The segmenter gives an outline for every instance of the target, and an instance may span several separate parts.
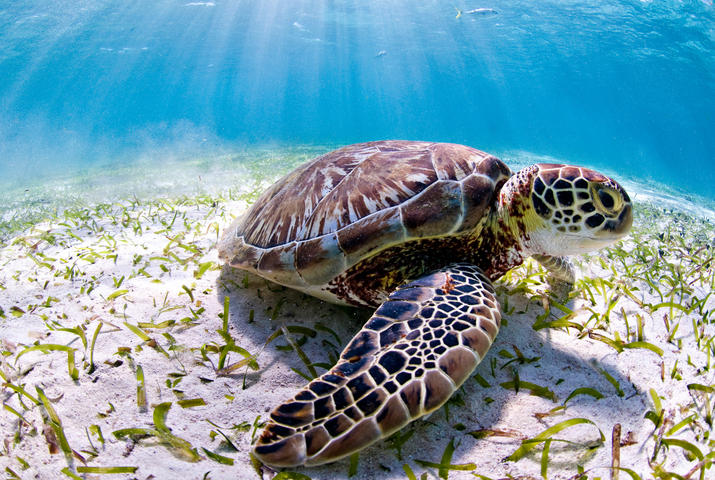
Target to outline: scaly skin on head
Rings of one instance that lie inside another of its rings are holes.
[[[627,234],[632,223],[632,206],[626,191],[613,180],[597,172],[585,168],[555,164],[537,164],[525,168],[513,175],[501,188],[496,212],[490,217],[480,251],[490,247],[495,262],[487,272],[491,278],[495,278],[521,263],[525,257],[532,255],[542,258],[584,253],[609,245]]]

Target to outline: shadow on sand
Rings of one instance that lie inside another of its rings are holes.
[[[569,409],[589,418],[600,418],[604,400],[618,410],[628,402],[630,409],[645,409],[645,404],[625,373],[599,360],[599,368],[604,368],[623,390],[620,396],[606,377],[593,366],[588,350],[591,343],[572,338],[566,340],[574,346],[571,350],[551,343],[550,336],[563,333],[531,328],[535,318],[544,309],[531,303],[526,313],[509,315],[490,351],[474,372],[491,385],[486,388],[469,378],[449,403],[448,411],[444,408],[405,427],[401,433],[411,430],[415,431],[401,449],[402,459],[398,459],[389,442],[381,441],[360,452],[361,472],[365,462],[374,471],[405,477],[401,466],[406,460],[419,459],[438,462],[450,439],[460,439],[453,463],[471,462],[482,463],[480,457],[501,444],[509,443],[509,454],[520,446],[520,438],[500,436],[476,439],[466,434],[483,428],[520,433],[520,428],[531,424],[530,435],[536,434],[557,422],[575,416],[571,413],[544,419],[543,426],[533,431],[534,418],[561,404],[577,388],[590,387],[602,393],[605,399],[597,400],[587,395],[574,396],[568,403]],[[221,304],[227,295],[230,300],[230,323],[236,330],[237,343],[253,346],[251,352],[261,350],[272,333],[282,325],[299,325],[317,332],[314,337],[296,334],[294,339],[316,367],[318,374],[322,374],[371,314],[370,310],[337,306],[272,283],[254,275],[225,266],[218,279],[217,296]],[[308,372],[305,364],[280,336],[260,353],[258,371],[239,372],[232,376],[238,382],[245,382],[247,389],[241,394],[251,397],[244,404],[265,418],[273,407],[294,394],[307,382],[292,369]],[[547,387],[554,392],[557,402],[502,387],[501,383],[513,381],[516,370],[521,380]],[[333,478],[345,476],[348,469],[348,459],[324,466],[293,469],[317,478]],[[577,458],[574,446],[553,444],[552,451],[574,449],[571,465],[584,462],[586,458]],[[508,300],[520,310],[529,302],[526,297],[513,296]],[[514,355],[517,348],[528,361],[513,361],[506,353]],[[512,404],[512,415],[505,415],[506,404]],[[514,401],[519,403],[515,413],[525,421],[514,418]],[[616,412],[612,418],[603,421],[619,421]],[[607,437],[609,428],[605,423],[602,429]],[[552,462],[550,466],[558,468],[559,464]]]

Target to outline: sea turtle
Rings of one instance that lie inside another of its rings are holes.
[[[536,164],[513,173],[500,159],[464,145],[408,141],[379,141],[348,146],[321,156],[291,172],[268,189],[247,212],[227,229],[219,244],[220,257],[234,267],[247,270],[272,281],[331,302],[378,309],[346,347],[336,365],[272,411],[269,421],[253,449],[256,457],[269,466],[280,467],[321,464],[340,459],[392,433],[443,405],[484,357],[499,329],[501,317],[492,282],[531,255],[559,279],[573,283],[574,269],[565,255],[582,253],[608,245],[627,234],[632,222],[632,206],[626,191],[612,179],[586,168],[556,164]]]

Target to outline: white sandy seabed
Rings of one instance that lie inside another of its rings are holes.
[[[0,251],[0,327],[3,408],[0,412],[0,466],[8,478],[180,478],[258,478],[248,454],[256,425],[281,401],[295,394],[307,381],[293,370],[308,372],[308,368],[282,335],[265,347],[267,339],[281,326],[301,326],[291,334],[312,363],[329,364],[365,320],[367,313],[333,306],[220,265],[215,247],[220,231],[246,208],[250,196],[232,195],[191,195],[178,200],[126,200],[75,209],[16,233]],[[513,290],[508,283],[497,284],[502,303],[508,302],[506,323],[487,357],[459,392],[455,401],[401,432],[409,437],[397,452],[394,442],[379,442],[360,453],[355,478],[409,478],[406,470],[432,478],[541,478],[543,442],[518,461],[505,460],[528,439],[567,419],[588,419],[554,435],[548,451],[548,478],[577,478],[581,466],[591,478],[611,478],[613,425],[621,424],[620,465],[650,479],[655,467],[700,479],[699,459],[677,442],[661,445],[666,436],[698,445],[704,455],[713,452],[702,423],[691,405],[712,411],[713,364],[693,333],[695,312],[680,312],[680,329],[674,335],[662,318],[667,308],[651,313],[623,294],[614,300],[609,323],[593,330],[605,337],[632,340],[622,322],[626,314],[634,331],[638,314],[642,319],[642,339],[663,352],[645,348],[618,349],[574,328],[531,328],[545,309],[534,293],[542,289],[538,281],[531,291]],[[587,324],[594,311],[603,313],[613,299],[595,292],[596,306],[580,295],[569,301],[572,323]],[[348,459],[324,466],[294,470],[315,479],[347,478],[351,467]],[[579,276],[617,281],[597,254],[581,261]],[[256,355],[257,371],[243,366],[221,376],[217,371],[221,349],[228,351],[223,367],[234,365],[248,354]],[[662,299],[643,281],[629,285],[643,304],[658,304]],[[169,434],[119,436],[114,433],[131,427]],[[507,386],[517,378],[548,390],[537,392]],[[454,447],[449,470],[437,468],[450,444]],[[121,473],[96,473],[84,467],[128,467]],[[226,297],[229,303],[228,335],[220,333]],[[652,393],[661,401],[661,425],[645,416],[658,411]],[[706,322],[697,338],[713,338],[713,324]],[[698,310],[714,311],[715,300],[711,295]],[[669,430],[689,415],[697,416],[673,433]],[[73,454],[62,454],[62,431]],[[635,229],[646,228],[647,219],[637,216]],[[164,424],[154,416],[169,405]],[[713,222],[713,211],[700,209],[700,215]],[[640,194],[632,183],[628,189],[638,203]],[[708,294],[697,284],[690,286],[705,299]],[[692,384],[703,385],[706,392],[693,392]],[[52,425],[52,408],[62,425]],[[138,388],[138,372],[143,372],[143,388]],[[226,348],[229,334],[237,348]],[[41,403],[43,392],[51,409]]]

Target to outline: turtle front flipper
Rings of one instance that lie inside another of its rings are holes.
[[[276,467],[323,464],[345,457],[398,430],[410,422],[439,408],[460,386],[483,358],[498,332],[501,318],[494,290],[486,276],[474,265],[456,264],[427,275],[397,289],[376,311],[343,352],[339,361],[329,372],[312,381],[294,397],[275,408],[254,449],[255,456],[265,464]]]
[[[539,262],[549,273],[550,277],[567,284],[572,285],[575,283],[575,267],[569,258],[564,256],[533,255],[533,258]]]

